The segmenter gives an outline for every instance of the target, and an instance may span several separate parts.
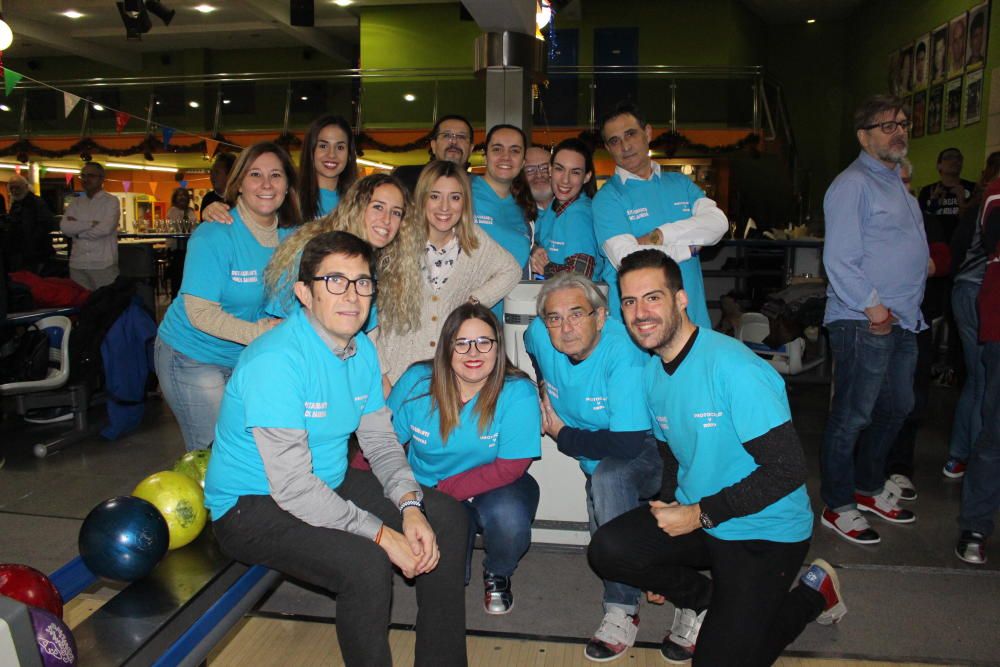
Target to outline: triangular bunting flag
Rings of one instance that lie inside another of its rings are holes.
[[[211,139],[205,139],[206,149],[206,155],[210,158],[214,157],[218,146],[219,141]]]
[[[3,70],[5,90],[5,94],[9,96],[13,90],[23,77],[23,75],[6,68]]]
[[[115,118],[116,132],[121,133],[125,127],[131,116],[126,112],[121,111],[117,111],[115,114]]]
[[[164,147],[168,146],[175,132],[174,128],[164,127],[162,128],[163,144]]]
[[[48,172],[48,168],[42,165],[43,166],[39,166],[39,173],[40,177],[44,177],[47,173]]]
[[[75,174],[70,173],[66,173],[64,176],[66,184],[67,185],[71,185],[74,175]]]
[[[186,189],[188,186],[188,181],[186,180],[182,180],[179,184],[180,187]]]
[[[21,165],[15,165],[14,170],[15,170],[15,174],[20,175],[21,171]]]
[[[122,181],[124,192],[129,193],[131,189],[132,184],[132,180],[124,180]]]
[[[152,195],[155,197],[158,184],[158,182],[154,181],[150,181],[148,184]]]
[[[80,97],[68,92],[64,92],[64,117],[68,117],[74,109],[81,98]]]

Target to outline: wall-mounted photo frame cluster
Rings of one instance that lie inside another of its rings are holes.
[[[888,58],[888,86],[891,93],[909,101],[913,123],[912,137],[917,138],[979,122],[981,118],[983,83],[983,71],[987,54],[990,1],[987,0],[924,34],[890,54]]]

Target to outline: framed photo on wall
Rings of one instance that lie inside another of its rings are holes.
[[[936,134],[941,132],[942,122],[943,90],[944,86],[939,84],[934,86],[929,90],[927,112],[927,134]]]
[[[963,121],[963,125],[969,125],[980,121],[982,108],[983,75],[983,71],[981,68],[969,73],[965,77],[965,100]]]
[[[908,95],[912,91],[913,75],[913,56],[914,44],[906,44],[900,51],[899,64],[897,79],[897,95],[902,96]]]
[[[925,136],[925,132],[927,112],[927,100],[928,92],[924,90],[916,93],[913,97],[911,112],[911,119],[913,123],[911,137],[918,138]]]
[[[927,87],[929,79],[929,55],[930,33],[926,33],[916,40],[914,48],[913,81],[913,90],[922,90]]]
[[[948,34],[948,50],[947,67],[948,77],[959,76],[965,69],[965,56],[967,48],[967,23],[968,13],[964,12],[949,21]]]
[[[887,72],[887,88],[892,96],[896,96],[901,94],[898,88],[899,54],[900,52],[897,50],[892,52],[888,55]]]
[[[947,50],[948,24],[944,24],[931,31],[930,50],[930,56],[929,60],[930,68],[930,84],[942,84],[946,79],[947,71]]]
[[[962,77],[958,77],[950,80],[945,84],[944,104],[944,130],[954,129],[960,125],[962,104]]]
[[[988,33],[988,16],[989,2],[984,2],[968,11],[968,40],[966,56],[966,68],[971,69],[981,68],[985,64]]]

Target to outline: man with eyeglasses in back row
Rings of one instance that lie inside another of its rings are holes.
[[[471,123],[463,116],[451,114],[443,116],[437,120],[430,134],[431,138],[428,149],[430,160],[443,160],[455,163],[464,169],[468,169],[469,159],[474,142],[474,132]],[[393,173],[408,189],[411,195],[415,193],[416,184],[425,165],[404,165],[396,168]]]
[[[913,380],[917,356],[916,334],[927,327],[920,310],[929,266],[929,250],[920,207],[900,178],[900,164],[907,152],[910,123],[901,99],[876,95],[863,103],[854,116],[856,135],[862,149],[858,158],[833,181],[824,198],[826,233],[823,260],[829,282],[824,323],[829,333],[834,360],[834,394],[821,452],[822,524],[844,539],[857,544],[878,544],[880,537],[860,511],[897,524],[915,522],[915,513],[900,507],[901,489],[884,475],[887,454],[914,402]]]
[[[586,477],[587,508],[591,535],[601,526],[659,493],[663,464],[653,436],[645,401],[637,394],[648,355],[632,343],[621,321],[608,317],[608,301],[589,279],[579,274],[566,272],[555,275],[544,283],[537,298],[537,317],[529,326],[524,336],[525,347],[535,367],[542,394],[543,427],[556,443],[560,452],[577,459]],[[613,581],[604,581],[603,620],[584,650],[588,660],[600,662],[614,660],[634,644],[639,622],[638,612],[640,589]]]

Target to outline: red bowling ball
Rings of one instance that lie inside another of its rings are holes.
[[[63,601],[58,591],[45,574],[27,565],[17,564],[0,564],[0,594],[16,600],[30,606],[44,609],[61,619],[63,611]]]

